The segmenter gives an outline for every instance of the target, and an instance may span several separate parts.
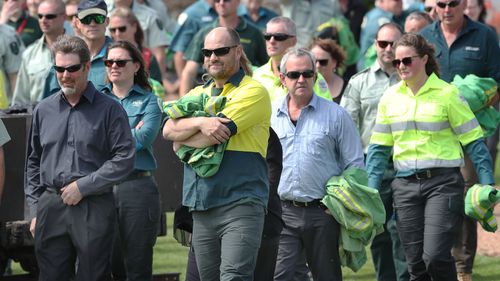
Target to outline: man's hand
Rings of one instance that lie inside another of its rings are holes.
[[[35,237],[35,233],[36,221],[36,217],[32,219],[30,223],[30,230],[29,228],[31,235],[32,233],[33,238]]]
[[[214,117],[207,117],[203,122],[202,126],[200,126],[200,130],[202,134],[216,141],[217,144],[220,144],[228,140],[231,134],[231,132],[226,124],[232,121],[226,118]]]
[[[4,1],[1,13],[0,14],[0,24],[3,24],[8,22],[10,18],[14,16],[19,10],[17,6],[18,4],[13,1]]]
[[[75,205],[79,203],[83,197],[82,196],[77,185],[76,181],[74,181],[60,190],[62,191],[61,198],[63,199],[63,203],[67,204],[68,205]]]

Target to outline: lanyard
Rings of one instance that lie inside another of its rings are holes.
[[[22,22],[17,29],[16,33],[18,34],[16,35],[20,35],[24,29],[27,23],[27,17],[25,17]]]

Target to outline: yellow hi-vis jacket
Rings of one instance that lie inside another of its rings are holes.
[[[376,122],[370,143],[387,146],[393,146],[393,156],[395,169],[399,171],[408,170],[414,170],[439,167],[458,167],[463,165],[463,153],[460,144],[465,145],[475,140],[483,137],[482,130],[465,100],[460,96],[457,88],[439,79],[435,74],[431,75],[415,96],[402,80],[386,90],[379,103]]]

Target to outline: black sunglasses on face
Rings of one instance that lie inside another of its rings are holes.
[[[72,21],[75,16],[76,18],[77,14],[73,14],[65,16],[67,17],[67,21]]]
[[[294,37],[294,36],[282,33],[276,33],[272,34],[266,33],[265,35],[264,33],[264,38],[266,41],[270,41],[274,36],[274,40],[279,41],[284,41],[290,38]]]
[[[294,80],[299,79],[300,76],[302,76],[305,78],[312,78],[314,75],[316,73],[312,70],[307,70],[302,72],[298,71],[290,71],[286,73],[285,72],[285,76],[289,78]]]
[[[223,47],[211,50],[209,49],[202,49],[201,51],[204,57],[211,57],[212,53],[213,54],[218,57],[227,55],[229,52],[231,48],[237,47],[237,45],[233,45],[235,46]]]
[[[412,58],[418,57],[420,56],[413,56],[409,57],[406,57],[401,59],[395,59],[392,61],[392,65],[396,68],[400,68],[399,67],[401,63],[406,66],[411,66],[412,62]]]
[[[92,14],[87,16],[82,19],[80,19],[80,22],[86,25],[90,25],[92,21],[92,20],[97,24],[102,24],[105,22],[106,18],[106,16],[98,14]]]
[[[447,3],[441,2],[436,2],[436,6],[437,6],[442,9],[445,9],[446,7],[447,6],[451,8],[457,7],[461,2],[461,0],[453,0],[455,1],[451,1]]]
[[[125,60],[104,60],[104,63],[106,67],[112,67],[113,63],[114,63],[119,67],[123,67],[129,62],[133,61],[132,59],[129,59]]]
[[[45,17],[47,20],[51,20],[56,18],[59,15],[55,14],[38,14],[38,18],[41,19]]]
[[[432,11],[434,7],[429,6],[425,6],[427,7],[424,7],[425,12],[427,12],[428,13]]]
[[[80,70],[83,65],[83,64],[79,63],[81,64],[77,64],[65,67],[54,65],[54,68],[56,72],[60,73],[64,73],[66,71],[73,73]]]
[[[316,62],[317,62],[322,66],[326,66],[328,64],[329,60],[330,59],[317,59]]]
[[[376,41],[378,46],[382,49],[385,49],[389,44],[392,47],[394,43],[394,42],[382,40],[378,40]]]
[[[122,33],[126,32],[127,28],[126,26],[119,26],[121,27],[109,28],[109,30],[111,33],[115,33],[116,31],[120,31],[118,32]]]

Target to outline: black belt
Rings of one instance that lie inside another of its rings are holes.
[[[47,186],[46,191],[60,195],[62,194],[61,188],[53,187],[48,187]],[[107,187],[96,193],[92,193],[92,195],[99,195],[113,192],[111,187]]]
[[[459,168],[458,167],[454,167],[452,168],[435,168],[423,170],[421,170],[411,175],[404,177],[404,178],[421,180],[428,179],[440,175],[447,174],[451,173],[460,172]]]
[[[312,207],[319,207],[323,208],[325,207],[323,203],[321,203],[321,199],[317,199],[307,202],[303,202],[291,200],[281,200],[286,204],[288,204],[297,207],[301,207],[305,208]]]
[[[126,181],[133,180],[145,177],[149,177],[153,175],[152,174],[150,171],[145,171],[135,170],[130,174],[123,180]]]

